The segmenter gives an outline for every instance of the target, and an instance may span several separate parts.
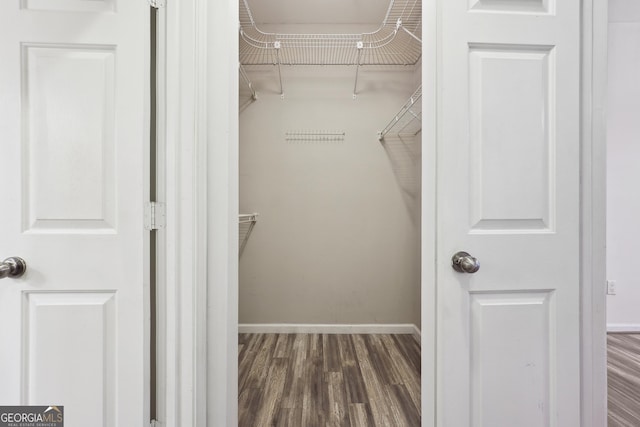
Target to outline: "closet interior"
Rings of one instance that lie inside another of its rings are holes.
[[[304,348],[307,356],[320,346],[326,352],[335,350],[341,356],[378,348],[385,353],[375,360],[401,360],[400,353],[414,356],[393,372],[417,370],[417,379],[407,379],[406,389],[387,392],[387,396],[404,396],[419,415],[419,341],[401,343],[391,335],[378,339],[371,335],[353,335],[350,339],[332,338],[332,333],[417,335],[420,327],[421,227],[421,0],[277,0],[271,1],[239,0],[240,17],[239,36],[239,151],[240,212],[257,212],[258,216],[240,216],[241,252],[239,266],[240,393],[248,393],[250,381],[262,381],[250,364],[265,365],[266,355],[260,360],[260,348],[271,348],[276,353]],[[345,398],[344,417],[374,416],[375,403],[359,406]],[[287,388],[298,387],[301,396],[308,386],[295,383],[286,374]],[[280,392],[274,399],[293,403]],[[325,372],[325,391],[333,377]],[[284,334],[310,332],[303,337]],[[240,404],[241,416],[249,400]]]
[[[242,242],[244,250],[240,263],[240,324],[419,324],[420,248],[421,12],[420,0],[395,0],[318,2],[287,0],[268,2],[239,0],[240,16],[240,212],[260,212],[260,222]]]

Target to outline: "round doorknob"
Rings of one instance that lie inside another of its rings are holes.
[[[26,263],[22,258],[18,257],[11,257],[6,259],[0,263],[0,279],[7,277],[12,278],[17,278],[21,276],[25,273],[27,267]]]
[[[460,251],[453,255],[452,260],[452,268],[458,272],[465,273],[474,273],[478,271],[480,267],[479,261],[468,253],[463,251]]]

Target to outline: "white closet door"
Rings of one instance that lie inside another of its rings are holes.
[[[0,130],[2,200],[0,211],[0,260],[10,256],[22,257],[29,266],[24,277],[0,279],[0,403],[4,405],[64,405],[65,427],[108,426],[139,426],[148,424],[148,311],[146,307],[147,234],[143,228],[143,202],[147,194],[148,119],[149,53],[149,6],[145,0],[0,0]]]
[[[579,303],[579,107],[580,2],[576,0],[442,0],[442,26],[439,111],[437,209],[439,235],[437,245],[438,339],[438,426],[515,427],[578,426],[580,402]],[[452,255],[463,250],[479,260],[480,268],[476,273],[458,273],[451,266]]]

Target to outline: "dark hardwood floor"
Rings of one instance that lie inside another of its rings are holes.
[[[239,427],[288,426],[292,427],[359,426],[366,427],[375,426],[412,427],[420,425],[420,343],[411,335],[341,335],[319,334],[239,334]]]
[[[337,335],[315,334],[239,334],[239,427],[285,426],[296,427],[335,426],[420,426],[420,345],[412,335]],[[608,427],[640,427],[640,334],[616,334],[608,334]]]
[[[608,427],[640,427],[640,334],[627,334],[615,333],[607,335],[608,371]]]

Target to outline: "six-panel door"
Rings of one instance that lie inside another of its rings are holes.
[[[145,1],[90,0],[13,0],[0,2],[0,128],[2,200],[0,211],[0,257],[21,256],[29,265],[24,277],[0,281],[0,405],[64,405],[65,426],[137,426],[147,423],[148,332],[146,236],[142,224],[147,185],[146,170],[148,143],[149,7]]]
[[[576,0],[450,0],[442,1],[442,28],[438,154],[438,266],[438,426],[506,427],[578,426],[580,405],[579,300],[579,166],[580,1]],[[452,254],[463,250],[478,258],[481,268],[474,274],[457,273],[450,266]]]

